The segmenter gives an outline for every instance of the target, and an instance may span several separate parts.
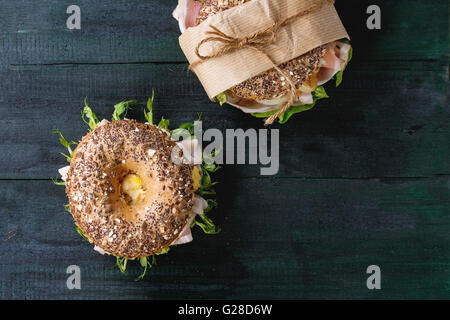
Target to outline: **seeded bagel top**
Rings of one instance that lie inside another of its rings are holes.
[[[159,252],[171,244],[178,236],[187,222],[192,210],[194,193],[192,183],[193,166],[186,164],[177,164],[172,161],[172,152],[177,144],[167,134],[153,125],[145,124],[132,120],[119,120],[98,127],[84,137],[74,152],[66,182],[66,192],[69,199],[70,211],[76,223],[90,242],[112,255],[132,259],[151,255]],[[141,177],[145,196],[141,203],[131,203],[121,191],[121,182],[128,173]],[[175,150],[180,157],[179,150]]]

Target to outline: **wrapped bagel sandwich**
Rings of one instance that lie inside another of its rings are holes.
[[[214,234],[220,231],[205,214],[217,205],[215,199],[206,199],[202,196],[215,194],[209,173],[217,171],[219,167],[212,164],[205,165],[202,160],[202,151],[197,140],[192,135],[193,123],[184,124],[180,130],[187,132],[188,138],[181,141],[172,139],[168,120],[163,118],[158,125],[153,124],[152,99],[148,103],[145,111],[146,123],[122,118],[134,101],[123,102],[116,105],[112,120],[99,120],[86,102],[82,117],[89,126],[90,131],[77,143],[67,141],[59,131],[54,130],[69,153],[64,155],[70,164],[60,169],[61,181],[55,181],[56,184],[64,185],[69,202],[65,207],[72,214],[78,233],[100,253],[115,256],[117,266],[125,273],[128,260],[139,259],[141,265],[144,269],[138,279],[143,278],[147,270],[154,265],[156,255],[167,253],[171,246],[184,244],[194,240],[190,229],[197,224],[205,233]]]
[[[317,100],[328,97],[323,85],[335,77],[337,86],[342,82],[343,72],[352,56],[352,48],[347,39],[339,39],[315,48],[278,66],[282,72],[273,68],[237,84],[216,96],[221,105],[227,103],[257,117],[269,117],[277,113],[283,105],[290,101],[292,92],[291,83],[295,86],[295,97],[291,107],[282,114],[277,115],[280,123],[285,123],[293,114],[313,108]],[[188,28],[196,27],[205,22],[208,18],[235,7],[245,5],[254,0],[179,0],[179,4],[172,15],[178,20],[180,30],[183,34]]]

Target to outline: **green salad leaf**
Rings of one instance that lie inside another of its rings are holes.
[[[59,136],[59,140],[62,145],[68,149],[69,155],[63,153],[59,153],[62,155],[66,158],[69,163],[71,162],[73,154],[72,146],[75,145],[77,145],[77,143],[73,141],[67,141],[62,134],[58,129],[55,129],[51,132],[54,134],[58,134]]]
[[[148,258],[146,257],[141,257],[142,258],[139,258],[140,265],[144,268],[143,272],[140,276],[135,279],[135,281],[138,281],[144,278],[148,268],[149,263],[148,262]],[[150,263],[150,269],[152,265]]]
[[[158,125],[158,128],[168,131],[169,131],[170,120],[166,119],[163,117],[162,117]]]
[[[196,225],[200,227],[203,231],[204,233],[209,234],[217,234],[221,232],[221,229],[218,227],[216,227],[212,220],[204,213],[205,214],[200,214],[196,216],[196,217],[191,224],[191,228],[192,227]],[[198,217],[200,217],[201,221],[198,221]]]
[[[170,246],[169,246],[165,248],[160,251],[161,252],[156,253],[156,255],[162,255],[167,254],[170,250]]]
[[[61,180],[53,179],[52,180],[55,185],[64,186],[65,186],[65,182]]]
[[[201,168],[202,175],[200,185],[196,193],[202,197],[207,196],[215,195],[216,193],[214,186],[218,184],[218,182],[214,182],[212,181],[210,173],[214,173],[221,169],[219,165],[212,163],[207,163],[203,161]],[[206,214],[214,208],[218,207],[217,199],[209,198],[205,201],[209,204],[202,214],[197,215],[191,223],[191,227],[198,226],[202,229],[204,233],[209,234],[217,234],[221,232],[221,229],[215,225],[211,219]],[[220,151],[214,151],[211,155],[207,156],[207,158],[212,158]]]
[[[148,269],[152,268],[156,263],[156,259],[154,255],[153,256],[145,257],[141,257],[139,260],[141,267],[145,268],[144,269],[141,275],[136,278],[135,281],[139,281],[143,279],[145,277],[147,270]]]
[[[323,86],[319,86],[312,92],[313,98],[313,103],[299,106],[293,106],[285,112],[279,116],[279,123],[282,124],[286,123],[292,115],[312,109],[316,104],[319,99],[329,98]],[[258,118],[266,118],[271,116],[277,112],[275,109],[274,111],[270,111],[265,113],[253,113],[252,115]]]
[[[89,126],[90,130],[91,131],[95,129],[97,124],[99,121],[97,117],[90,107],[88,106],[87,102],[87,98],[85,98],[84,102],[85,106],[82,112],[82,118],[85,123]],[[86,119],[87,117],[87,121]]]
[[[144,108],[144,115],[148,123],[153,124],[153,105],[155,94],[154,89],[152,92],[152,97],[148,99],[146,107],[147,108],[147,112]]]
[[[124,118],[128,112],[129,109],[131,104],[140,104],[136,101],[134,100],[130,100],[128,101],[124,101],[119,103],[114,106],[114,110],[112,118],[112,121],[122,120],[121,119],[122,115]]]
[[[227,96],[225,92],[222,93],[216,96],[216,98],[218,101],[221,107],[224,103],[228,102],[227,101]]]
[[[126,271],[128,259],[123,257],[116,257],[116,264],[119,269],[122,273],[125,273]]]
[[[154,256],[166,254],[170,251],[170,246],[163,249],[159,252],[151,256],[139,258],[140,264],[143,269],[144,267],[144,269],[141,275],[134,280],[138,281],[143,279],[148,269],[152,268],[156,263],[156,257]]]
[[[210,211],[214,208],[217,208],[218,206],[218,204],[216,200],[214,199],[207,199],[208,206],[204,211],[204,213],[208,213]]]
[[[317,100],[323,99],[325,98],[329,98],[329,97],[325,90],[323,86],[318,86],[313,93],[313,98]]]
[[[286,123],[290,118],[293,115],[297,113],[303,112],[311,109],[315,106],[317,101],[321,99],[328,98],[330,97],[326,94],[326,93],[324,88],[322,86],[318,86],[315,91],[314,90],[312,94],[313,96],[313,103],[311,104],[299,106],[294,106],[290,108],[284,113],[279,117],[279,123],[282,124]]]
[[[82,237],[83,237],[84,240],[89,241],[88,238],[87,238],[79,227],[76,227],[76,230],[78,234]]]

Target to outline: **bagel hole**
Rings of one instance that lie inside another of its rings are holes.
[[[123,172],[119,181],[120,187],[120,194],[121,198],[125,201],[127,205],[134,205],[140,203],[145,197],[145,190],[143,186],[143,182],[141,177],[131,170]]]

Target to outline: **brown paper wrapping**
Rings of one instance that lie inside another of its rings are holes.
[[[195,64],[193,70],[200,80],[210,99],[214,100],[217,95],[244,81],[273,68],[270,61],[257,52],[249,48],[239,49],[222,56],[196,63],[200,59],[196,54],[196,49],[199,43],[207,37],[206,32],[210,30],[210,25],[215,26],[227,35],[238,38],[245,37],[266,29],[279,22],[311,7],[318,0],[253,0],[242,5],[229,9],[210,17],[198,26],[187,29],[179,38],[180,45],[190,64]],[[276,38],[274,42],[260,47],[277,65],[287,62],[320,46],[336,40],[349,37],[333,5],[329,4],[322,7],[280,28],[276,33]],[[204,55],[212,53],[218,44],[214,42],[208,42],[201,47],[200,53]]]

